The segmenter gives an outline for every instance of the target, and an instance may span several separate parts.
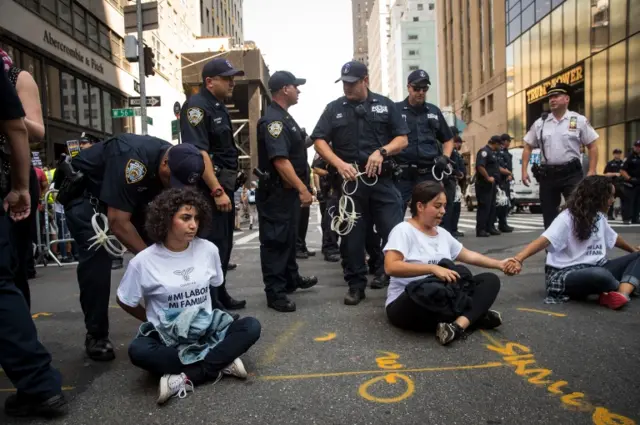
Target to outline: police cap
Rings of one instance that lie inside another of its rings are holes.
[[[622,152],[622,150],[617,148],[613,150],[613,154],[621,154]]]
[[[513,140],[513,138],[508,134],[505,133],[500,136],[500,137],[503,142],[505,142]]]
[[[556,94],[565,94],[569,96],[571,96],[572,92],[572,90],[571,86],[565,83],[558,82],[552,88],[548,90],[548,95],[550,96]]]
[[[171,147],[168,152],[168,164],[171,174],[170,181],[171,187],[182,187],[196,184],[201,178],[205,168],[204,161],[200,151],[194,145],[183,143]]]
[[[208,77],[224,76],[243,76],[245,75],[244,71],[236,69],[232,65],[228,60],[221,58],[215,58],[204,65],[202,72],[202,78],[204,82]]]
[[[80,137],[78,142],[82,144],[86,143],[93,144],[100,142],[100,139],[92,135],[85,132],[83,132]]]
[[[341,77],[335,81],[336,83],[340,81],[350,83],[354,83],[361,80],[367,76],[368,76],[368,70],[366,65],[360,62],[356,61],[351,61],[343,65],[341,72]]]
[[[500,144],[502,143],[502,139],[501,136],[495,135],[490,138],[488,143],[492,144]]]
[[[269,88],[271,92],[276,92],[284,87],[288,85],[292,85],[297,86],[306,84],[306,79],[296,78],[291,72],[285,71],[276,71],[270,78],[268,84]]]
[[[413,85],[430,85],[430,79],[428,74],[426,71],[418,69],[410,73],[408,77],[408,84]]]

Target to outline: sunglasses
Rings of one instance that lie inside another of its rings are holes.
[[[428,86],[414,86],[412,85],[413,90],[419,92],[427,92],[429,88]]]

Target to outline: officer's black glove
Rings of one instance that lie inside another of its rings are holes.
[[[436,171],[441,172],[445,171],[450,162],[449,158],[443,155],[437,158],[435,162],[435,167]]]

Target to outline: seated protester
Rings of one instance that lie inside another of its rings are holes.
[[[508,271],[518,271],[526,259],[544,249],[547,250],[545,273],[547,297],[544,302],[553,304],[565,302],[571,299],[583,299],[590,295],[599,295],[599,303],[612,309],[617,309],[625,305],[629,300],[629,296],[640,283],[640,247],[633,248],[611,228],[606,218],[607,213],[615,198],[615,189],[610,179],[605,176],[589,176],[581,182],[567,201],[566,208],[556,218],[545,232],[514,257]],[[615,246],[631,253],[612,260],[607,260],[606,255],[607,251]]]
[[[262,326],[255,318],[247,317],[234,321],[230,315],[211,306],[209,286],[218,287],[224,281],[218,248],[212,243],[199,237],[205,230],[198,223],[211,223],[211,212],[208,204],[195,189],[168,189],[159,195],[149,206],[145,225],[148,235],[155,243],[137,254],[129,263],[117,292],[117,302],[125,311],[143,322],[136,337],[129,346],[129,355],[133,364],[161,377],[157,402],[161,404],[176,395],[183,399],[197,385],[221,378],[223,374],[246,379],[247,373],[239,356],[246,352],[259,338]]]
[[[394,227],[384,248],[385,256],[385,271],[391,277],[386,302],[386,313],[391,323],[400,328],[418,331],[436,331],[436,337],[443,346],[464,335],[469,326],[485,329],[495,328],[503,322],[499,312],[490,309],[500,289],[500,280],[496,274],[484,273],[474,276],[463,266],[455,266],[452,261],[456,260],[483,267],[504,270],[508,260],[498,261],[467,249],[447,231],[439,226],[445,213],[446,199],[444,188],[439,182],[428,181],[417,184],[413,189],[410,207],[412,217]],[[455,302],[449,303],[453,297]]]

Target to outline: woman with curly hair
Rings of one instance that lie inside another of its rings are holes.
[[[591,176],[584,179],[569,198],[565,208],[556,218],[545,232],[514,257],[509,270],[519,270],[526,259],[544,249],[548,251],[545,270],[547,296],[544,302],[553,304],[565,302],[571,299],[583,299],[590,295],[599,295],[599,303],[612,309],[619,309],[629,301],[629,295],[640,285],[640,247],[632,247],[610,227],[606,215],[611,205],[614,201],[615,189],[609,178],[602,176]],[[606,258],[607,250],[617,247],[631,253],[612,260]]]
[[[226,312],[212,308],[210,286],[217,287],[224,281],[218,248],[212,243],[200,237],[205,230],[198,224],[211,222],[211,212],[205,198],[192,188],[165,190],[149,205],[145,225],[148,236],[154,243],[139,253],[130,261],[117,291],[117,303],[128,313],[143,322],[136,337],[129,346],[129,357],[134,365],[160,376],[158,404],[162,404],[174,396],[184,397],[198,385],[229,374],[245,380],[247,373],[240,357],[260,338],[261,324],[252,316],[235,320]]]

